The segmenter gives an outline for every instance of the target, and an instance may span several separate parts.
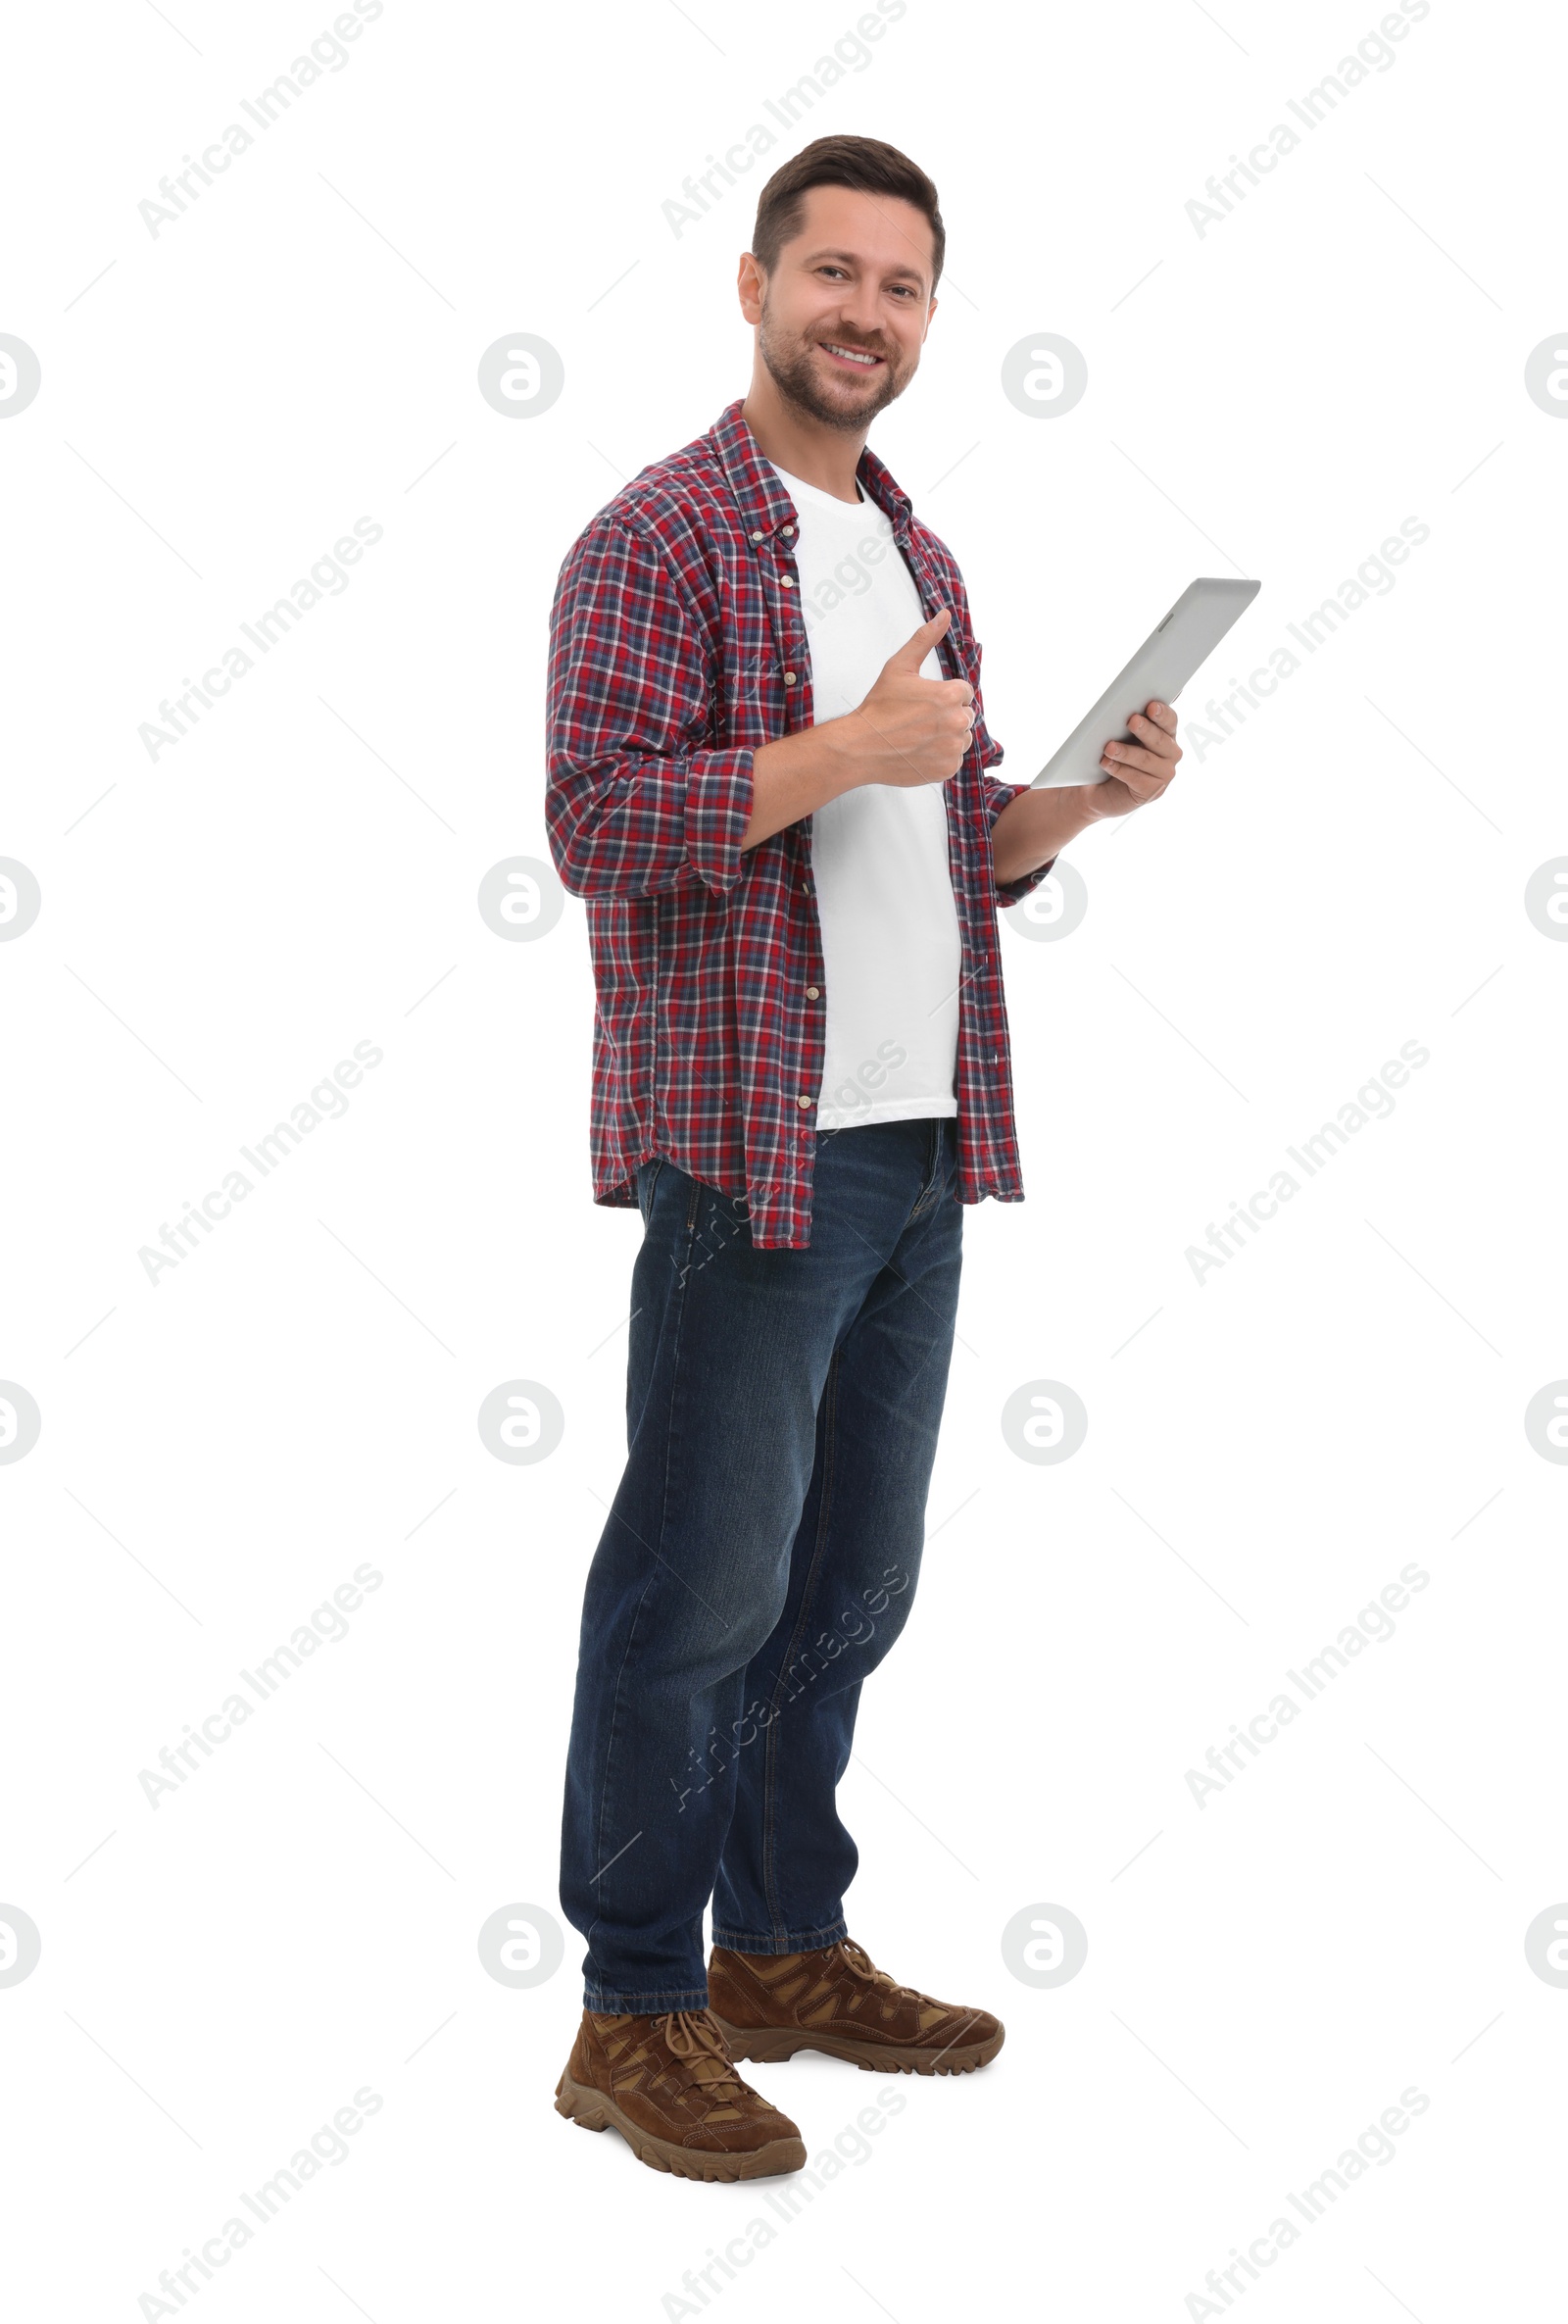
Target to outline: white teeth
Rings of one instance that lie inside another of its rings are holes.
[[[847,359],[860,363],[869,368],[879,360],[873,355],[861,353],[837,346],[832,343],[824,343],[828,351]]]

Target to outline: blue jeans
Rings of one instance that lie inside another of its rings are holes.
[[[712,1898],[712,1942],[754,1954],[826,1947],[847,1932],[842,1900],[859,1859],[834,1803],[850,1755],[860,1685],[898,1637],[913,1597],[954,1334],[961,1261],[956,1118],[930,1117],[817,1133],[810,1248],[754,1250],[745,1207],[656,1157],[637,1170],[645,1237],[633,1268],[627,1401],[628,1459],[587,1579],[565,1789],[561,1902],[586,1942],[586,2006],[644,2013],[708,2005],[703,1911]]]

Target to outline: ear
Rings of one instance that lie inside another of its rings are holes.
[[[747,252],[740,256],[737,279],[738,298],[745,320],[753,326],[760,321],[765,277],[753,253]]]
[[[938,303],[934,295],[929,303],[927,314],[922,331],[922,346],[930,329],[930,324],[937,311]]]

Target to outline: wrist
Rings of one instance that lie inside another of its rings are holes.
[[[829,797],[835,798],[865,781],[862,765],[864,754],[863,736],[855,713],[823,722],[809,730],[817,746],[819,768]]]
[[[1067,786],[1071,802],[1067,812],[1078,831],[1107,816],[1102,796],[1109,786],[1105,783],[1086,784]]]

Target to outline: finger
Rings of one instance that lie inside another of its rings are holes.
[[[1134,743],[1113,743],[1106,746],[1102,758],[1110,760],[1118,768],[1129,767],[1137,771],[1167,779],[1173,770],[1173,762]]]
[[[951,610],[943,607],[938,614],[919,627],[908,640],[890,657],[884,668],[890,671],[917,672],[922,663],[937,641],[945,632],[952,619]]]
[[[1145,717],[1168,733],[1174,733],[1177,723],[1177,715],[1172,707],[1158,701],[1151,701],[1146,707]]]
[[[1127,721],[1133,734],[1144,747],[1158,756],[1174,763],[1182,754],[1174,739],[1174,732],[1142,716],[1135,714]]]
[[[1102,756],[1102,767],[1142,789],[1151,782],[1156,788],[1163,787],[1174,771],[1173,763],[1136,745],[1108,744]]]

